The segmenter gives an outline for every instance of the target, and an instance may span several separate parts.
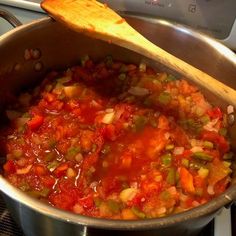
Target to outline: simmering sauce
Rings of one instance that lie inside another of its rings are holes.
[[[40,86],[31,91],[20,94],[15,104],[9,105],[6,114],[10,121],[8,126],[0,131],[1,145],[5,147],[7,160],[3,167],[5,178],[19,189],[56,207],[79,214],[102,218],[121,219],[140,219],[161,217],[187,210],[205,203],[225,191],[230,182],[232,152],[231,154],[227,134],[227,122],[226,116],[219,107],[213,107],[196,87],[183,79],[178,79],[166,73],[154,71],[141,62],[140,66],[114,61],[110,56],[97,63],[86,57],[81,60],[81,64],[68,69],[63,72],[53,72],[48,75]]]

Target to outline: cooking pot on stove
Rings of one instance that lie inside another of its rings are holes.
[[[81,57],[88,54],[92,59],[99,60],[110,54],[116,59],[128,62],[138,63],[143,60],[152,67],[157,67],[156,63],[140,55],[123,48],[73,32],[47,17],[19,27],[0,37],[0,103],[2,107],[8,98],[8,94],[33,85],[40,82],[47,72],[56,69],[64,69],[78,63]],[[4,178],[0,175],[0,188],[8,207],[11,211],[12,215],[28,236],[71,235],[171,235],[197,235],[205,225],[207,225],[224,206],[229,206],[236,198],[236,180],[234,176],[230,187],[221,195],[208,203],[185,212],[166,217],[155,219],[128,221],[100,219],[82,216],[56,209],[28,196],[8,183]],[[224,83],[236,89],[236,57],[233,52],[215,41],[190,29],[158,19],[144,18],[132,15],[125,15],[126,20],[136,29],[153,42],[162,48],[202,70]],[[208,91],[208,100],[224,109],[229,105],[222,99],[215,99]],[[27,50],[36,50],[38,56],[32,59],[27,58]],[[1,157],[0,163],[4,163],[4,157]],[[236,143],[236,135],[231,139]]]

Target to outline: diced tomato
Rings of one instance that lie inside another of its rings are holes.
[[[16,165],[14,161],[13,160],[9,160],[3,165],[3,169],[10,174],[12,174],[16,172]]]
[[[193,207],[193,203],[194,199],[192,197],[188,197],[185,203],[186,204],[186,208],[190,208]]]
[[[156,194],[161,190],[162,184],[161,182],[157,182],[150,179],[146,179],[148,180],[144,180],[141,184],[141,188],[143,193],[146,194]]]
[[[113,141],[117,138],[116,129],[115,131],[115,126],[112,124],[110,124],[106,126],[105,129],[105,137],[109,140]]]
[[[55,95],[54,95],[50,93],[45,93],[44,96],[45,100],[49,103],[53,102],[53,100],[54,102],[56,98]]]
[[[197,88],[191,85],[185,80],[180,80],[179,87],[180,92],[184,94],[185,95],[189,95],[197,91]]]
[[[126,169],[130,167],[132,163],[132,154],[130,152],[126,152],[122,155],[121,160],[120,168],[122,168]]]
[[[185,191],[189,193],[193,193],[195,192],[195,188],[193,184],[193,177],[191,173],[185,168],[184,167],[180,167],[180,182],[182,187]]]
[[[231,172],[230,168],[224,165],[224,163],[217,159],[214,159],[209,165],[209,172],[208,183],[212,185],[214,185],[218,182],[225,178]]]
[[[48,188],[52,188],[53,187],[55,183],[55,179],[53,177],[49,176],[42,176],[41,179],[43,185]]]
[[[120,192],[121,187],[121,183],[118,179],[111,177],[107,177],[103,179],[102,186],[104,193],[107,195],[112,192]]]
[[[53,172],[54,175],[59,178],[60,177],[64,176],[65,175],[68,168],[69,168],[69,164],[67,163],[63,163],[59,165]]]
[[[206,180],[203,178],[197,175],[197,176],[194,177],[194,185],[196,188],[200,188],[204,187],[205,183],[206,185]]]
[[[214,187],[215,194],[216,196],[220,194],[225,191],[228,185],[230,180],[228,179],[230,178],[223,178],[223,179],[216,183]]]
[[[92,60],[90,59],[85,62],[85,67],[89,69],[91,69],[92,68],[94,64]]]
[[[140,206],[145,200],[145,194],[141,193],[137,193],[135,197],[130,201],[127,202],[127,205],[130,206]]]
[[[185,131],[180,127],[174,127],[176,128],[172,130],[170,134],[171,136],[174,140],[177,145],[181,147],[187,147],[185,146],[189,145],[189,139]]]
[[[43,165],[34,165],[34,171],[37,175],[41,176],[47,174],[48,171],[47,170]]]
[[[89,209],[93,207],[94,205],[93,197],[92,196],[89,196],[85,197],[78,199],[79,204],[82,206],[83,206],[84,209]]]
[[[74,198],[74,196],[72,196],[69,194],[65,192],[61,192],[63,193],[56,193],[49,195],[49,200],[53,205],[57,207],[65,210],[69,210],[73,207],[76,202],[77,199]]]
[[[27,122],[28,125],[31,130],[34,130],[38,128],[43,124],[43,120],[44,120],[43,116],[37,115],[35,115],[31,120]]]
[[[215,107],[207,111],[207,113],[210,117],[210,118],[214,119],[219,118],[220,120],[223,116],[223,114],[220,108],[219,107]]]
[[[74,68],[73,79],[78,80],[76,81],[80,81],[81,79],[88,82],[92,80],[92,77],[85,68],[78,66]]]
[[[202,133],[201,138],[204,140],[210,141],[216,143],[214,144],[218,145],[219,149],[221,153],[225,153],[229,151],[229,144],[225,138],[217,133],[218,132],[212,131],[208,131],[204,130]]]
[[[98,159],[98,155],[96,154],[92,154],[90,155],[89,155],[84,159],[83,164],[83,170],[87,170],[91,167],[95,165]]]

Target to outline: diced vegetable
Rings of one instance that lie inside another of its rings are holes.
[[[208,176],[209,172],[210,171],[206,168],[201,167],[198,171],[199,176],[203,178],[206,178]]]
[[[136,195],[138,192],[138,190],[134,188],[128,188],[123,190],[122,190],[119,196],[122,202],[127,203],[127,202],[132,200]]]
[[[17,171],[15,172],[19,175],[27,174],[30,170],[32,167],[32,165],[29,165],[23,168],[15,170]]]
[[[74,146],[76,147],[70,147],[67,152],[66,157],[68,160],[74,159],[77,153],[78,154],[81,150],[81,148],[77,146],[78,147]]]
[[[141,131],[144,127],[147,122],[147,118],[143,116],[136,116],[135,118],[134,116],[135,130],[136,131]]]
[[[179,155],[183,154],[184,150],[184,147],[175,147],[173,151],[174,156],[175,155]]]
[[[64,92],[66,97],[70,98],[74,98],[80,96],[80,95],[82,91],[80,87],[78,86],[64,86]]]
[[[174,185],[176,181],[176,177],[175,176],[176,172],[174,168],[170,168],[168,171],[167,178],[166,180],[168,184],[169,183],[170,185]]]
[[[30,129],[34,130],[35,129],[39,128],[43,123],[44,118],[43,117],[39,115],[35,115],[32,119],[31,117],[31,121],[30,119],[27,123]]]
[[[120,210],[120,204],[117,202],[111,199],[109,199],[107,205],[108,203],[108,206],[113,213],[118,213]]]
[[[223,163],[216,159],[214,162],[208,164],[209,168],[209,175],[208,180],[209,184],[213,186],[218,182],[227,176],[231,171],[230,167],[225,166]]]
[[[109,112],[111,113],[106,113],[103,118],[102,121],[102,123],[107,124],[111,124],[113,121],[115,117],[115,112]]]
[[[158,100],[160,104],[165,105],[169,104],[172,98],[171,97],[170,93],[166,92],[163,92],[159,94]]]
[[[121,215],[122,215],[122,219],[131,220],[137,219],[138,217],[134,214],[132,210],[128,208],[124,209],[123,208]]]
[[[144,63],[140,63],[139,67],[139,71],[142,72],[146,72],[146,64]]]
[[[132,87],[127,91],[131,94],[137,96],[144,96],[149,94],[149,90],[145,88],[137,87]]]
[[[121,80],[125,80],[126,78],[126,74],[125,73],[122,73],[117,77]]]
[[[23,150],[19,149],[15,149],[14,151],[13,149],[13,154],[15,158],[20,158],[23,154]]]
[[[189,166],[189,160],[185,158],[183,158],[181,162],[183,166],[188,168]]]
[[[172,162],[172,158],[171,154],[167,153],[169,154],[166,154],[162,156],[161,157],[162,164],[165,166],[170,166],[171,162]]]
[[[211,149],[215,146],[214,145],[213,143],[208,141],[204,141],[203,146],[206,148]]]
[[[233,152],[228,152],[230,153],[226,153],[223,155],[223,159],[226,160],[231,160],[232,159],[234,155]]]
[[[212,161],[213,157],[206,153],[202,152],[195,152],[191,155],[195,158],[201,160],[208,161]]]
[[[191,173],[185,168],[184,167],[180,167],[180,180],[182,188],[187,192],[192,194],[195,193],[195,188],[193,184],[193,177]]]
[[[172,144],[170,144],[166,146],[166,150],[168,151],[174,149],[175,146]]]
[[[134,214],[138,217],[142,219],[143,219],[147,216],[137,207],[132,207],[131,209]]]

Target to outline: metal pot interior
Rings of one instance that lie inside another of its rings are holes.
[[[48,71],[64,69],[79,62],[81,57],[88,54],[96,60],[101,59],[108,55],[112,55],[115,59],[127,62],[139,63],[142,59],[148,64],[154,67],[159,66],[154,62],[149,60],[140,55],[123,48],[97,40],[88,37],[71,31],[63,27],[49,18],[45,18],[25,26],[22,26],[6,34],[0,38],[0,50],[1,54],[0,63],[0,84],[1,82],[0,94],[1,98],[0,105],[4,105],[7,99],[8,92],[17,92],[23,88],[28,87],[40,82]],[[228,49],[207,37],[177,25],[174,25],[164,21],[153,19],[145,20],[129,16],[126,20],[149,39],[171,53],[213,76],[217,79],[236,89],[236,56]],[[32,209],[38,213],[57,219],[63,222],[92,226],[96,228],[125,229],[138,229],[164,227],[175,223],[205,216],[216,211],[223,206],[232,202],[236,197],[236,193],[235,178],[233,179],[232,186],[223,194],[219,197],[204,205],[183,213],[172,216],[159,219],[131,222],[97,219],[77,215],[55,209],[27,196],[18,190],[11,186],[0,175],[0,189],[14,202],[18,202]],[[38,49],[41,53],[41,58],[33,60],[26,60],[24,56],[26,49]],[[208,93],[209,100],[219,106],[219,103],[225,110],[227,105],[222,99],[216,99]],[[37,70],[38,62],[42,66],[41,70]]]

